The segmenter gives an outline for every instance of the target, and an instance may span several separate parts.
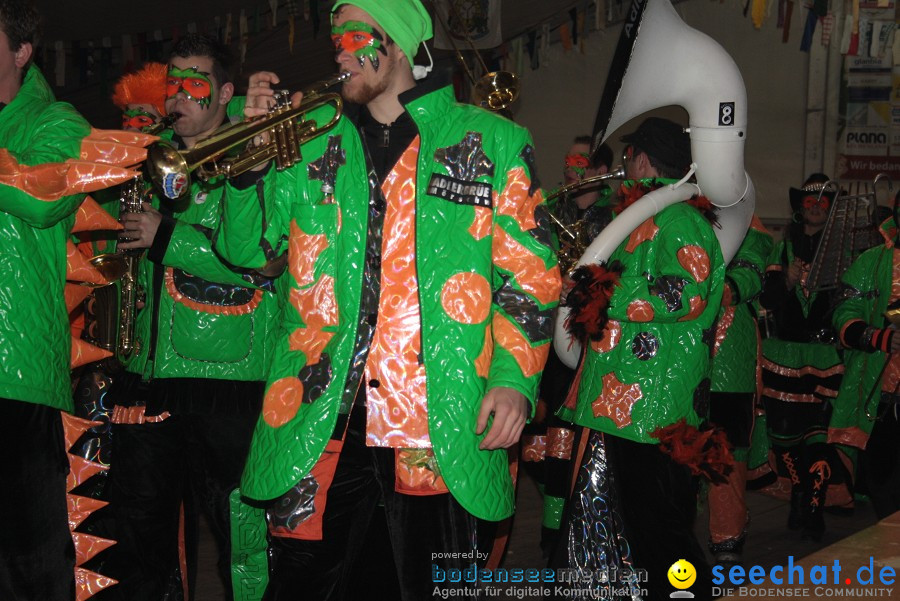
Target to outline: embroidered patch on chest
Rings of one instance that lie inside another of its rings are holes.
[[[446,169],[447,175],[436,173],[432,175],[426,192],[430,195],[463,205],[469,205],[492,208],[492,184],[488,182],[478,182],[479,178],[494,176],[494,165],[483,150],[481,133],[468,132],[458,144],[435,150],[434,160]]]
[[[333,135],[328,137],[328,144],[325,152],[322,157],[308,164],[308,179],[322,181],[322,191],[327,194],[334,192],[337,175],[339,168],[346,164],[346,155],[345,150],[341,148],[341,135]]]
[[[440,174],[433,174],[427,190],[428,194],[462,205],[469,205],[492,208],[492,186],[488,183],[466,181]]]

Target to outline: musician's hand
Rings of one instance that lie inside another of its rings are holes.
[[[265,115],[274,103],[274,91],[273,86],[281,82],[279,78],[274,72],[261,71],[255,73],[250,76],[244,111],[244,117],[249,118]]]
[[[488,433],[478,447],[483,450],[489,450],[509,447],[518,442],[527,419],[528,413],[528,402],[524,395],[514,389],[506,387],[497,387],[489,390],[483,399],[476,426],[476,434],[481,434],[487,426],[489,417],[493,414],[493,422]]]
[[[292,108],[297,108],[300,106],[303,96],[303,91],[299,91],[291,94],[291,104]]]
[[[118,248],[124,250],[149,248],[152,244],[162,218],[161,214],[145,201],[142,205],[143,213],[126,213],[122,221],[124,229],[119,234]],[[120,241],[124,239],[131,239],[128,241]]]

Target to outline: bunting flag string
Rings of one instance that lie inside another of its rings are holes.
[[[329,10],[330,4],[318,0],[255,0],[255,6],[247,4],[235,15],[229,12],[210,16],[208,21],[175,25],[164,35],[161,29],[88,39],[50,42],[36,58],[46,70],[48,78],[58,88],[96,84],[107,86],[120,73],[130,72],[148,60],[165,60],[166,46],[180,37],[182,27],[187,33],[207,32],[236,47],[241,71],[253,37],[282,26],[287,35],[288,48],[291,53],[300,34],[299,19],[311,24],[314,38],[318,36],[322,10]],[[492,56],[520,56],[513,62],[524,62],[526,51],[530,68],[535,69],[548,63],[550,42],[557,39],[568,53],[576,44],[581,55],[586,53],[586,38],[589,31],[598,31],[623,20],[630,3],[624,0],[577,0],[544,22],[535,23],[527,30],[504,36],[497,24],[480,33],[483,48],[491,51]],[[828,0],[808,0],[800,50],[809,51],[818,21],[822,20],[822,44],[827,45],[834,39],[843,54],[882,57],[891,52],[895,44],[896,23],[889,18],[869,19],[860,15],[860,0],[849,0],[853,12],[838,20],[828,10]],[[762,29],[767,21],[775,21],[777,27],[782,29],[782,43],[789,40],[795,0],[741,0],[741,5],[752,27]],[[877,5],[881,7],[900,0],[865,0],[866,15]],[[492,13],[493,23],[499,23],[498,13]],[[439,7],[456,0],[440,0]],[[498,50],[504,42],[509,47]],[[768,19],[774,11],[776,19]]]
[[[787,43],[789,38],[790,28],[792,17],[794,2],[793,0],[787,0],[784,17],[783,28],[782,43]]]

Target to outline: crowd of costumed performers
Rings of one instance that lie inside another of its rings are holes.
[[[593,132],[573,136],[559,190],[541,190],[530,131],[491,110],[458,100],[450,78],[431,61],[432,17],[420,0],[337,0],[330,8],[330,36],[343,102],[291,98],[321,128],[300,140],[264,132],[281,124],[270,110],[280,75],[261,70],[238,82],[230,49],[210,35],[189,33],[173,41],[164,63],[147,63],[117,80],[109,104],[121,112],[121,130],[94,130],[70,104],[58,101],[33,58],[40,15],[31,0],[0,0],[0,392],[0,425],[7,450],[6,491],[0,498],[0,598],[18,601],[176,601],[196,598],[202,519],[215,543],[216,572],[227,600],[350,599],[374,590],[405,601],[475,597],[486,583],[451,575],[501,567],[520,461],[542,488],[541,550],[546,567],[617,578],[567,581],[546,598],[609,598],[612,588],[635,599],[668,599],[675,562],[690,562],[694,598],[712,599],[712,565],[739,566],[754,539],[746,490],[756,487],[786,500],[787,528],[820,542],[829,508],[847,513],[866,494],[880,518],[900,509],[900,343],[891,320],[900,305],[897,202],[880,229],[884,240],[858,256],[835,291],[816,290],[808,276],[840,187],[818,173],[788,192],[795,220],[776,242],[755,213],[754,185],[742,166],[748,104],[738,69],[717,43],[683,23],[667,0],[638,3],[620,40]],[[688,125],[645,114],[668,104],[685,107]],[[660,91],[659,77],[688,63],[705,65]],[[697,507],[706,495],[709,540],[697,538]],[[615,135],[625,149],[620,167],[607,143]],[[640,125],[623,135],[618,129],[638,116]]]

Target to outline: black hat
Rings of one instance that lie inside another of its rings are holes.
[[[690,168],[691,160],[690,136],[684,131],[684,127],[672,121],[656,117],[650,117],[643,121],[635,131],[622,137],[621,141],[627,144],[631,144],[648,155],[654,162],[661,163],[675,171],[685,172]]]
[[[833,202],[838,190],[830,185],[826,190],[824,185],[831,179],[823,173],[814,173],[809,176],[800,189],[791,187],[789,190],[791,207],[793,211],[799,213],[803,208],[803,199],[811,195],[818,197],[820,193],[824,197],[829,198],[829,205]]]

